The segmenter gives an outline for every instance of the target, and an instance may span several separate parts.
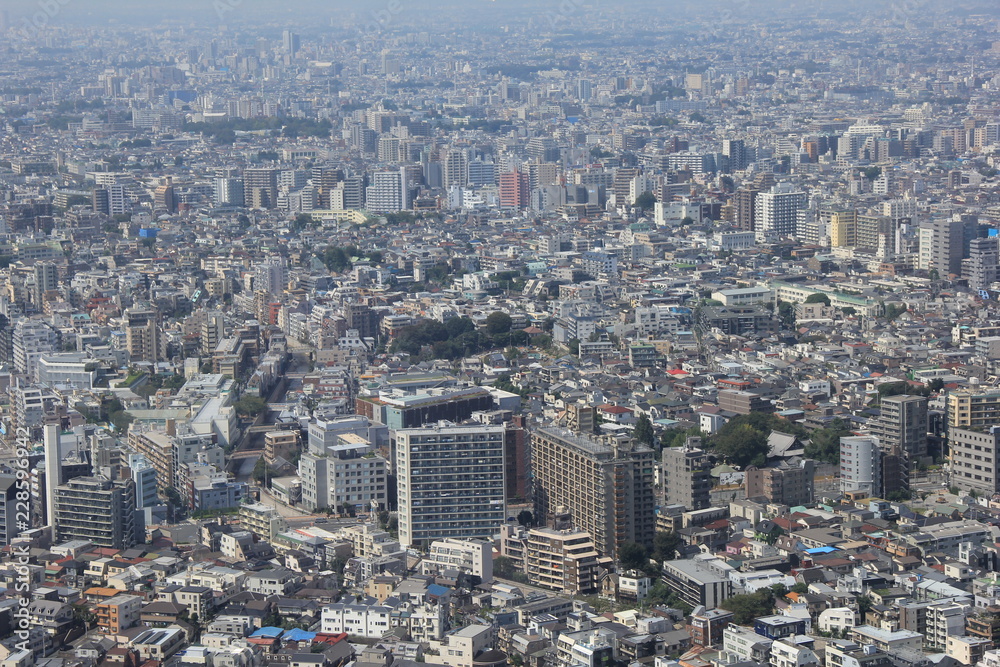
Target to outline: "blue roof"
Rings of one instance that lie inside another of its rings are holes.
[[[428,594],[436,597],[440,597],[448,594],[450,590],[449,588],[436,584],[430,584],[427,589]]]
[[[282,636],[283,641],[311,641],[316,638],[316,633],[297,628],[287,630]]]
[[[251,637],[258,638],[278,638],[284,631],[282,628],[270,626],[261,628],[252,634]]]
[[[811,555],[816,554],[826,554],[838,551],[836,547],[826,546],[804,550],[806,551],[804,552]]]

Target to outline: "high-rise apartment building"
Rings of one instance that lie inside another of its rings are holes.
[[[662,455],[663,481],[666,505],[682,505],[689,510],[700,510],[710,506],[711,479],[710,474],[711,466],[707,454],[701,447],[701,438],[690,436],[682,447],[663,448]]]
[[[201,323],[200,329],[199,344],[201,354],[205,356],[211,356],[214,352],[219,344],[225,337],[224,317],[222,311],[209,311],[205,316]]]
[[[960,428],[979,428],[984,429],[1000,423],[1000,391],[970,388],[970,389],[957,390],[949,392],[947,397],[948,407],[948,423],[949,429]]]
[[[506,505],[504,471],[504,427],[484,425],[461,426],[441,421],[436,427],[403,429],[396,432],[396,466],[398,490],[399,540],[402,545],[427,547],[432,541],[448,537],[473,537],[491,539],[498,532],[506,517]]]
[[[3,473],[0,477],[0,546],[10,545],[12,539],[16,537],[23,531],[18,527],[17,512],[18,503],[17,498],[18,487],[16,475]]]
[[[559,508],[572,514],[577,527],[591,535],[599,553],[617,559],[619,549],[628,541],[651,547],[655,526],[653,476],[653,450],[632,441],[609,438],[601,439],[560,428],[540,428],[532,433],[532,457],[534,480],[535,515],[542,521]]]
[[[135,486],[132,480],[112,480],[102,477],[77,477],[55,488],[55,523],[56,541],[63,542],[73,540],[89,541],[97,546],[114,549],[127,549],[137,544],[140,538],[136,533],[136,513]]]
[[[464,150],[456,149],[452,149],[445,152],[442,158],[442,166],[443,186],[446,190],[452,187],[465,187],[468,183],[468,169],[469,163],[467,154]]]
[[[136,508],[143,508],[152,507],[160,504],[157,489],[157,476],[156,471],[143,455],[134,453],[128,455],[128,466],[135,486]]]
[[[411,208],[409,186],[404,169],[375,172],[372,176],[372,184],[367,188],[366,199],[369,210],[379,213],[392,213]]]
[[[748,189],[739,189],[734,194],[733,201],[735,222],[738,228],[747,231],[756,231],[756,200],[760,193],[758,189],[750,188]]]
[[[336,445],[325,447],[324,453],[304,452],[300,457],[298,469],[302,484],[302,503],[310,511],[347,506],[358,509],[384,508],[386,503],[387,471],[387,461],[375,452],[374,447],[362,438],[353,434],[341,434]]]
[[[1000,250],[997,237],[975,238],[970,241],[969,257],[961,261],[962,276],[967,282],[969,288],[973,290],[983,290],[987,289],[1000,278]]]
[[[598,593],[602,560],[589,533],[572,529],[534,528],[529,531],[526,552],[526,568],[529,579],[533,585],[569,595],[589,595]]]
[[[508,208],[525,209],[529,205],[530,199],[530,191],[528,177],[526,174],[516,171],[501,174],[499,180],[499,200],[501,208]]]
[[[861,491],[871,496],[880,496],[882,492],[882,455],[877,437],[872,436],[855,436],[840,438],[841,462],[841,493]]]
[[[949,429],[949,443],[951,451],[951,484],[966,492],[975,492],[989,497],[1000,491],[1000,426],[991,426],[980,430],[953,428]]]
[[[244,183],[241,178],[231,177],[216,177],[213,182],[213,200],[216,205],[223,206],[244,206],[246,200],[244,190]]]
[[[733,172],[740,171],[746,168],[748,163],[746,146],[744,140],[732,139],[728,139],[722,141],[722,153],[728,160],[728,171]]]
[[[284,293],[288,285],[287,268],[283,259],[279,257],[272,257],[256,265],[255,269],[254,286],[255,291],[264,291],[271,295],[280,295]]]
[[[243,185],[245,200],[245,206],[249,208],[257,208],[270,209],[276,207],[278,194],[278,176],[279,170],[272,168],[251,168],[243,171]]]
[[[47,291],[58,289],[58,273],[55,263],[46,261],[39,261],[33,266],[34,288],[33,301],[37,310],[41,310],[44,296]]]
[[[872,433],[877,436],[883,449],[888,450],[897,445],[912,459],[927,456],[928,450],[928,399],[922,396],[900,395],[881,398],[881,415],[871,423]]]
[[[920,245],[919,254],[927,256],[927,269],[936,272],[941,278],[946,279],[952,274],[960,275],[964,248],[964,227],[962,221],[949,218],[939,218],[920,225]]]
[[[805,208],[807,201],[805,192],[797,190],[789,184],[776,185],[770,192],[761,192],[757,197],[755,203],[755,230],[760,235],[779,238],[794,235],[797,218],[799,209]]]
[[[24,374],[35,379],[40,358],[44,354],[59,351],[60,333],[44,321],[32,319],[22,319],[15,325],[12,337],[14,367],[18,373]]]
[[[126,331],[126,343],[129,354],[130,362],[143,361],[155,363],[163,359],[164,353],[158,311],[151,309],[136,308],[125,311]]]

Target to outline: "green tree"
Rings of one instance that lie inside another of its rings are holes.
[[[292,222],[291,227],[294,231],[302,231],[316,224],[312,216],[306,213],[299,213]]]
[[[653,446],[655,438],[654,430],[651,422],[646,414],[641,414],[636,423],[633,433],[633,437],[638,441],[651,447]]]
[[[864,169],[863,173],[866,179],[870,181],[874,181],[880,177],[882,171],[881,167],[875,166],[871,166]]]
[[[815,293],[810,295],[805,299],[805,303],[808,304],[821,303],[829,307],[831,301],[828,295],[823,293]]]
[[[641,210],[644,211],[651,209],[656,204],[656,198],[651,191],[646,191],[636,197],[634,205]]]
[[[531,511],[527,510],[523,510],[518,513],[517,518],[518,523],[526,528],[530,528],[534,526],[534,517]]]
[[[621,546],[619,553],[619,561],[623,571],[644,569],[648,562],[648,555],[645,547],[634,542],[627,542]]]
[[[813,431],[805,447],[805,453],[806,457],[833,464],[840,463],[840,438],[847,437],[851,434],[848,423],[839,418],[834,418],[826,427]]]
[[[504,556],[499,556],[493,560],[493,570],[496,577],[511,580],[523,583],[527,583],[528,579],[524,572],[520,570],[512,559]]]
[[[682,546],[681,538],[673,531],[657,531],[654,536],[652,558],[657,561],[661,562],[675,559],[676,554],[676,550]]]
[[[734,613],[733,622],[739,625],[750,625],[756,618],[771,615],[774,609],[774,592],[769,588],[764,588],[754,593],[735,595],[723,601],[719,607]]]
[[[746,423],[739,423],[731,427],[729,422],[710,440],[714,451],[732,464],[743,468],[750,465],[760,466],[765,465],[769,448],[766,435]]]
[[[233,405],[237,413],[243,416],[255,417],[262,413],[267,406],[265,399],[257,396],[244,396]]]
[[[567,345],[571,354],[575,356],[579,356],[579,350],[580,342],[578,338],[573,338],[567,342]]]
[[[486,319],[485,328],[487,333],[491,335],[505,334],[510,331],[512,324],[512,318],[506,313],[497,311],[490,314]]]

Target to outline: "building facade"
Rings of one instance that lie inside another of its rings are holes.
[[[398,483],[399,537],[401,545],[426,547],[436,539],[469,537],[491,539],[499,530],[505,519],[506,509],[504,470],[504,426],[459,426],[442,421],[437,427],[400,430],[396,432],[396,467]]]
[[[653,450],[630,441],[607,438],[602,439],[558,428],[539,428],[532,433],[532,457],[534,473],[535,516],[543,520],[560,507],[571,513],[578,528],[590,534],[601,555],[616,558],[620,547],[629,541],[651,547],[655,526],[653,475]]]

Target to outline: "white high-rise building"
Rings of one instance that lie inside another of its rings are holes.
[[[38,362],[42,354],[54,352],[59,350],[59,332],[43,321],[39,320],[26,319],[18,322],[12,336],[14,364],[16,371],[32,378],[36,377]]]
[[[157,483],[156,470],[142,454],[129,454],[128,463],[132,478],[135,484],[136,506],[140,508],[152,507],[160,504],[157,492]]]
[[[763,192],[758,195],[755,201],[755,223],[759,241],[767,241],[795,235],[798,211],[807,206],[807,197],[805,192],[796,189],[789,184],[778,184],[769,192]]]
[[[877,496],[881,494],[882,486],[882,455],[877,437],[872,436],[857,436],[840,438],[841,457],[841,492],[846,493],[852,491],[863,491],[872,496]]]
[[[372,175],[372,184],[367,188],[366,197],[368,209],[377,213],[393,213],[411,208],[408,181],[405,170],[382,171],[376,172]]]
[[[460,538],[471,537],[490,539],[497,533],[505,519],[504,446],[504,426],[459,426],[443,421],[438,426],[397,430],[396,466],[398,481],[399,539],[403,546],[428,547],[433,541],[450,537]]]
[[[465,151],[458,149],[453,149],[448,151],[443,155],[442,164],[443,188],[448,189],[454,186],[463,187],[467,185],[469,179],[468,170],[469,162]]]

